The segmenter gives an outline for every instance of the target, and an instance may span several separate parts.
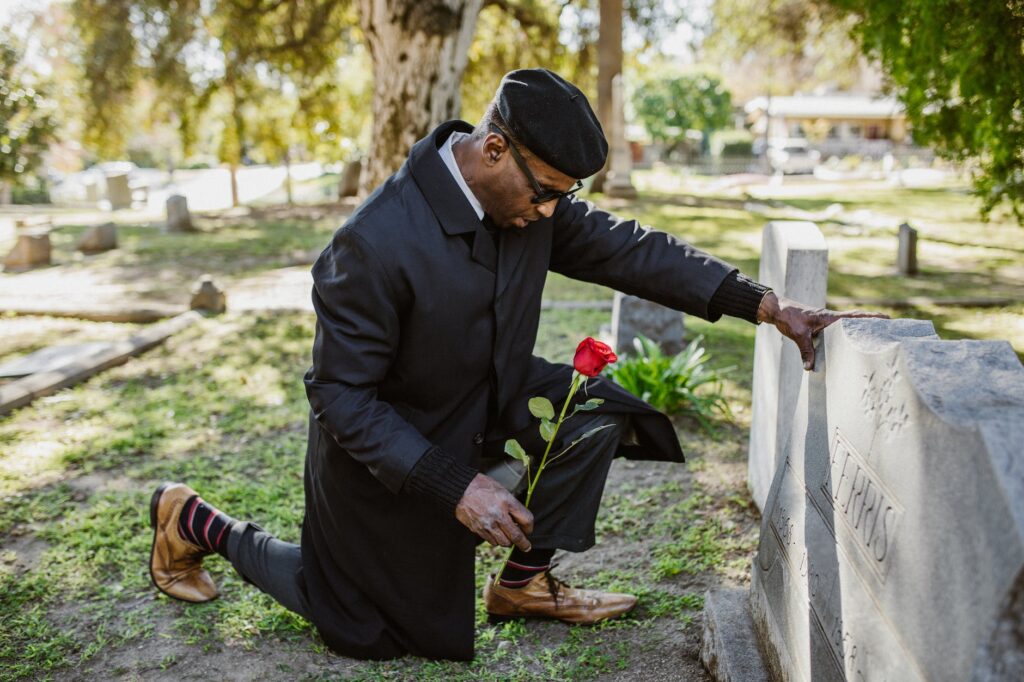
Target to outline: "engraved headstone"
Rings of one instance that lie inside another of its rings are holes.
[[[625,138],[625,114],[623,104],[623,89],[622,74],[617,74],[612,81],[612,117],[609,133],[610,161],[609,170],[604,181],[603,190],[607,196],[630,198],[636,197],[637,193],[631,181],[630,176],[632,166],[631,153],[628,143]]]
[[[637,297],[616,292],[613,304],[611,331],[611,344],[617,354],[636,354],[632,339],[641,335],[657,343],[666,354],[675,355],[683,349],[684,317],[683,313]]]
[[[759,509],[763,509],[782,448],[788,435],[794,406],[804,370],[798,349],[772,325],[758,325],[756,336],[752,398],[753,408],[748,460],[748,484],[754,501]],[[772,288],[777,294],[817,307],[825,306],[828,270],[828,253],[824,238],[815,223],[776,221],[767,223],[763,231],[759,281]]]
[[[774,678],[803,681],[886,680],[894,682],[1019,679],[1024,649],[1024,610],[1020,606],[1024,577],[1024,370],[1007,342],[939,340],[928,321],[863,319],[842,321],[826,329],[816,355],[816,372],[804,374],[788,444],[764,509],[759,546],[752,573],[751,612]]]
[[[41,233],[22,233],[18,235],[16,244],[4,259],[4,268],[9,271],[22,270],[51,264],[51,246],[49,234],[41,231]]]
[[[186,197],[181,195],[170,195],[166,201],[167,222],[166,227],[166,232],[194,232],[195,228],[192,221]]]
[[[113,249],[117,247],[117,232],[115,224],[110,222],[90,227],[81,237],[78,241],[76,247],[80,251],[88,254],[101,252]]]
[[[127,173],[110,174],[106,178],[107,191],[106,194],[112,210],[126,209],[131,207],[132,200],[131,191],[129,184],[129,177]]]
[[[916,275],[918,271],[917,254],[918,232],[907,223],[899,225],[897,262],[899,271],[902,274],[911,276]]]
[[[200,277],[193,289],[190,304],[191,310],[200,310],[217,313],[223,313],[226,309],[226,297],[222,289],[216,284],[211,276],[207,274]]]

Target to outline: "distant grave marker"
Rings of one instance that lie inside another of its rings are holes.
[[[904,223],[899,226],[897,260],[899,272],[904,275],[912,276],[918,274],[917,246],[918,242],[918,231],[910,226],[908,223]]]
[[[10,271],[19,271],[47,265],[51,263],[51,244],[49,234],[45,232],[38,232],[34,233],[24,233],[18,234],[16,244],[7,255],[4,261],[4,269]]]
[[[113,249],[117,247],[117,229],[114,223],[109,222],[101,225],[95,225],[91,227],[81,236],[76,245],[77,250],[87,254],[99,253]]]
[[[197,282],[192,291],[190,306],[191,310],[198,310],[216,313],[223,313],[226,309],[226,297],[223,291],[214,281],[211,275],[202,275]]]
[[[355,159],[345,164],[340,177],[339,186],[339,197],[342,198],[356,196],[359,190],[359,183],[362,167],[361,160]]]
[[[191,216],[188,206],[187,197],[180,195],[171,195],[166,202],[166,210],[167,214],[166,231],[173,233],[184,233],[196,231]]]
[[[106,179],[107,191],[107,198],[110,203],[112,210],[127,209],[131,207],[132,201],[132,196],[129,184],[129,176],[125,173],[107,175]]]

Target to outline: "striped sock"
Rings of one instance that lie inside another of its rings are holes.
[[[506,565],[499,578],[499,584],[503,587],[516,589],[523,587],[529,583],[535,575],[549,569],[555,549],[534,549],[529,552],[524,552],[516,548],[512,553]]]
[[[227,515],[208,504],[196,494],[187,500],[179,517],[178,528],[180,536],[186,541],[210,551],[215,552],[227,558],[227,541],[230,530],[236,521]]]

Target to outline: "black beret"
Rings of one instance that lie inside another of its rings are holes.
[[[538,157],[557,170],[575,179],[586,178],[596,173],[604,166],[608,152],[608,144],[600,124],[585,95],[575,86],[547,69],[522,69],[507,73],[500,83],[495,97],[499,113],[509,128],[512,135]]]

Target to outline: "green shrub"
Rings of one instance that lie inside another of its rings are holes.
[[[753,152],[753,136],[747,130],[723,130],[713,134],[710,145],[710,151],[713,156],[722,157],[751,156]]]
[[[714,369],[707,365],[710,357],[702,346],[703,336],[699,336],[689,343],[683,351],[674,356],[666,356],[657,344],[641,335],[633,340],[636,356],[627,355],[609,369],[611,378],[624,388],[666,414],[679,414],[693,417],[709,432],[714,433],[713,420],[720,418],[732,419],[732,414],[722,390],[722,377],[733,368]]]

